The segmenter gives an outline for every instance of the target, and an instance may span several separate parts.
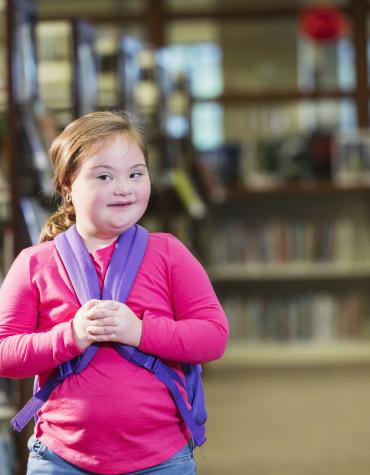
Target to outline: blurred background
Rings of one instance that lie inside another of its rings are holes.
[[[209,415],[207,444],[196,452],[199,475],[307,475],[318,474],[369,475],[370,405],[370,324],[369,313],[370,245],[369,241],[370,165],[369,101],[370,97],[370,1],[364,0],[318,2],[313,0],[88,0],[0,0],[0,271],[3,276],[21,248],[36,243],[42,222],[58,203],[52,193],[52,171],[47,150],[54,137],[72,119],[94,110],[127,109],[142,119],[149,136],[153,196],[143,224],[151,230],[169,231],[185,242],[204,265],[229,318],[231,335],[224,359],[205,366],[204,379]],[[18,437],[10,430],[9,419],[30,396],[30,382],[0,381],[0,475],[25,474],[26,439],[33,427]]]

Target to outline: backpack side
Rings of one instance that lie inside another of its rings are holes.
[[[191,412],[196,423],[205,435],[205,426],[207,419],[207,414],[204,390],[202,379],[202,366],[199,364],[183,364],[182,366],[185,378],[185,387],[191,407]]]

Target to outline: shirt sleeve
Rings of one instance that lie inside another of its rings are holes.
[[[72,321],[60,323],[48,331],[37,333],[39,297],[36,285],[31,283],[30,260],[27,251],[22,251],[15,260],[0,288],[0,377],[23,378],[33,376],[55,368],[64,362],[80,354],[81,351],[74,341]]]
[[[182,243],[172,236],[168,234],[168,264],[170,268],[170,293],[175,319],[151,314],[150,312],[144,312],[143,319],[143,330],[139,349],[162,358],[178,362],[195,364],[202,363],[220,358],[225,351],[228,335],[228,324],[226,316],[214,291],[206,272],[198,261]]]

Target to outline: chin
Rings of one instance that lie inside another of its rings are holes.
[[[127,230],[131,227],[132,227],[132,224],[124,224],[120,225],[114,224],[109,228],[109,232],[112,233],[117,236],[117,235],[121,234]]]

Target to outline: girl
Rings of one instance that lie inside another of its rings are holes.
[[[182,363],[201,363],[220,358],[225,350],[228,330],[226,318],[203,268],[187,249],[171,234],[151,233],[145,255],[127,302],[92,300],[80,305],[53,242],[54,237],[74,224],[90,255],[102,285],[117,237],[140,220],[147,207],[151,189],[148,167],[148,154],[142,134],[128,115],[109,112],[94,112],[74,121],[56,138],[50,150],[55,170],[55,188],[61,199],[60,209],[46,222],[39,244],[23,250],[15,260],[0,290],[0,377],[23,378],[39,375],[41,386],[59,365],[81,354],[92,343],[101,343],[98,352],[82,373],[71,375],[57,387],[39,412],[34,434],[29,441],[28,475],[118,474],[139,473],[182,475],[195,474],[190,433],[184,423],[168,390],[152,373],[125,360],[111,347],[110,342],[128,344],[161,358],[179,372]]]

